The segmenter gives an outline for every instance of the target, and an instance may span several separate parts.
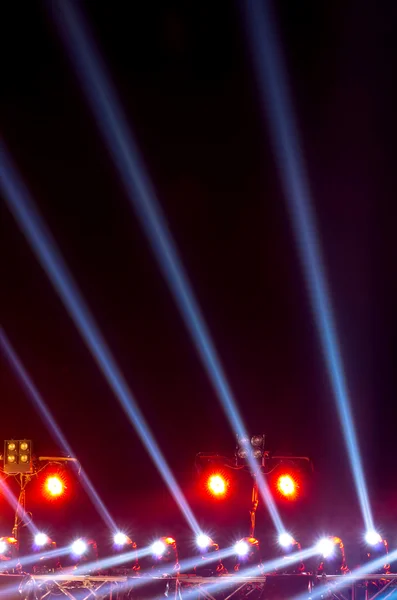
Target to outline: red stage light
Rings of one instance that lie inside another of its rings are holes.
[[[277,489],[280,495],[287,499],[292,500],[296,499],[299,489],[299,485],[296,479],[292,475],[287,473],[282,473],[277,479],[277,484],[276,482]]]
[[[58,474],[54,475],[48,475],[44,483],[43,490],[45,495],[50,499],[55,499],[61,496],[65,493],[66,487],[65,483],[62,477]]]
[[[225,496],[227,492],[228,485],[228,481],[225,477],[218,473],[219,474],[212,474],[208,477],[207,482],[207,489],[211,495],[219,498]]]

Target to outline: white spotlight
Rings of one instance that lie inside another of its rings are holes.
[[[234,547],[235,551],[238,556],[245,556],[247,555],[249,551],[249,547],[247,543],[245,541],[241,540],[237,542]]]
[[[128,538],[127,535],[122,532],[117,532],[114,536],[113,541],[114,539],[114,544],[117,546],[123,546],[128,542]]]
[[[282,547],[288,547],[294,544],[294,538],[289,533],[285,532],[284,532],[280,534],[278,539],[279,543]]]
[[[158,540],[153,543],[151,548],[154,555],[159,557],[163,555],[166,549],[166,547],[164,543],[162,541]]]
[[[40,547],[44,546],[49,542],[49,538],[46,534],[41,532],[42,533],[37,533],[34,538],[34,542],[35,546]]]
[[[333,541],[331,539],[327,538],[323,538],[317,543],[316,548],[319,554],[321,554],[324,558],[328,558],[334,554],[335,550],[335,545]]]
[[[5,541],[1,540],[0,543],[0,554],[3,555],[4,555],[7,550],[7,545]]]
[[[382,538],[380,534],[373,530],[369,530],[365,535],[365,539],[366,543],[372,546],[374,546],[381,542],[382,542]]]
[[[71,548],[72,553],[76,556],[82,556],[87,550],[87,545],[85,541],[81,539],[77,539],[79,540],[76,540],[72,543]]]
[[[211,544],[212,540],[211,539],[208,535],[204,534],[199,534],[196,538],[196,542],[199,548],[203,549],[208,548]]]

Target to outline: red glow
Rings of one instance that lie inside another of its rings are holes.
[[[296,479],[291,475],[287,473],[283,473],[278,477],[277,482],[277,490],[283,497],[287,499],[293,500],[298,496],[299,485]]]
[[[61,497],[65,492],[66,486],[64,481],[62,477],[58,475],[49,475],[45,480],[43,488],[44,495],[51,499],[55,499]]]
[[[228,486],[228,482],[226,478],[221,475],[222,474],[216,473],[218,474],[212,474],[208,477],[207,482],[207,489],[211,495],[219,498],[226,495]]]

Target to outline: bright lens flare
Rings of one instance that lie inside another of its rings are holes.
[[[4,541],[0,541],[0,554],[4,555],[7,549],[7,545]]]
[[[47,477],[44,486],[44,491],[47,496],[51,498],[57,498],[63,495],[66,487],[61,477],[56,475],[52,475]]]
[[[288,547],[293,545],[294,541],[294,539],[289,533],[285,532],[281,534],[280,535],[278,539],[279,543],[282,547]]]
[[[83,540],[79,539],[77,540],[72,543],[71,548],[72,553],[76,556],[82,556],[87,550],[87,545]]]
[[[166,549],[166,548],[165,544],[161,541],[160,540],[155,542],[152,545],[152,551],[155,556],[161,557],[164,553]]]
[[[327,538],[323,538],[318,542],[316,547],[320,555],[321,554],[324,558],[328,558],[330,557],[334,554],[335,550],[335,545],[333,541],[331,539]]]
[[[126,544],[128,540],[128,538],[125,533],[119,532],[114,535],[114,541],[115,545],[120,546],[122,546]]]
[[[203,549],[208,548],[211,544],[211,538],[208,536],[204,534],[197,535],[196,542],[199,548]]]
[[[44,533],[38,533],[35,535],[34,542],[37,547],[41,547],[46,545],[47,544],[49,540],[48,536]]]
[[[371,530],[366,533],[365,538],[366,543],[374,546],[381,542],[382,542],[382,538],[380,534],[378,532]]]
[[[227,491],[227,482],[224,477],[219,474],[214,474],[209,477],[207,482],[207,486],[208,490],[212,495],[217,497],[221,497],[225,495]]]
[[[298,486],[296,481],[291,475],[287,474],[283,474],[278,477],[277,484],[277,488],[280,494],[285,498],[292,499],[296,498],[298,491]]]
[[[247,543],[244,541],[240,541],[236,543],[234,547],[235,551],[238,556],[245,556],[247,555],[249,551],[249,547]]]

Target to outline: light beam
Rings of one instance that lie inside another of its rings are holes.
[[[79,290],[60,253],[25,186],[6,151],[5,144],[0,144],[0,184],[6,203],[29,243],[32,249],[65,306],[86,344],[123,409],[135,429],[192,530],[196,534],[200,533],[200,528],[181,490],[149,428],[121,371]]]
[[[128,197],[146,234],[164,277],[168,284],[212,384],[234,432],[241,437],[246,436],[245,428],[235,400],[203,316],[179,256],[154,190],[115,91],[92,38],[75,2],[65,2],[59,4],[56,11],[50,10],[57,22],[61,36],[67,49],[99,128],[123,183]],[[284,527],[267,483],[254,459],[249,456],[248,461],[252,470],[256,475],[259,491],[279,534],[284,531]]]
[[[288,88],[285,67],[269,2],[257,2],[257,0],[247,0],[242,4],[246,19],[248,36],[251,47],[263,105],[263,110],[266,115],[280,176],[288,206],[301,261],[311,301],[313,312],[328,370],[345,441],[362,514],[367,530],[374,530],[373,520],[356,431],[354,425],[350,401],[335,324],[314,214],[310,189],[299,140],[299,136]]]
[[[0,329],[0,346],[4,354],[27,393],[28,397],[43,419],[56,442],[62,447],[67,456],[71,457],[75,456],[70,446],[47,406],[30,376],[16,353],[2,327]],[[100,498],[88,476],[80,465],[78,472],[83,485],[90,499],[105,523],[112,531],[117,531],[117,527],[109,512]]]

